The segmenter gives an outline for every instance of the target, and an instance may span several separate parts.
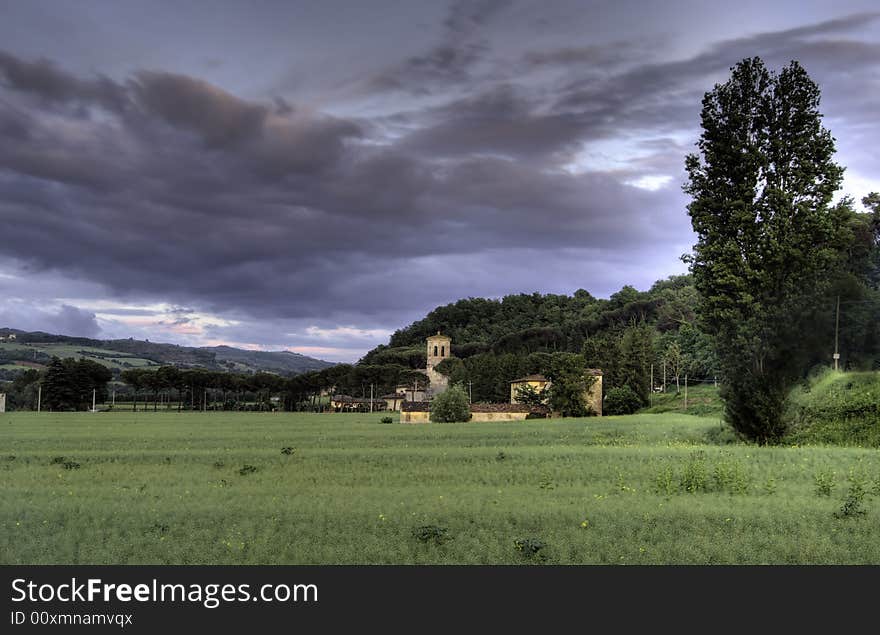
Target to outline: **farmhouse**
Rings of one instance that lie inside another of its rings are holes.
[[[385,401],[385,409],[389,411],[399,411],[401,405],[406,398],[405,393],[391,393],[381,396],[381,399]]]
[[[338,394],[332,396],[330,402],[331,409],[335,412],[370,412],[372,403],[372,412],[383,411],[387,408],[387,401],[383,398],[357,398],[347,395]]]
[[[540,392],[548,388],[551,382],[544,375],[538,374],[535,374],[512,380],[510,383],[510,404],[518,404],[518,391],[528,386]]]
[[[519,403],[518,398],[520,390],[528,386],[539,392],[548,388],[553,384],[546,376],[536,374],[512,380],[510,386],[510,400],[511,404],[515,404]],[[602,416],[602,384],[603,374],[601,370],[597,369],[587,369],[586,374],[595,378],[589,389],[584,393],[584,398],[586,402],[597,416]]]

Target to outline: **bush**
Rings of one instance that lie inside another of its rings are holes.
[[[452,539],[447,528],[434,525],[425,525],[413,529],[412,534],[418,540],[424,543],[432,543],[439,546],[447,542]]]
[[[604,407],[605,414],[612,415],[623,415],[632,414],[639,410],[642,406],[642,401],[638,394],[628,385],[610,389],[605,396]]]
[[[469,421],[471,416],[467,393],[460,385],[454,385],[436,397],[431,404],[431,409],[430,418],[432,422],[452,423],[453,422],[464,422]]]
[[[393,419],[391,417],[385,416],[387,417],[382,417],[380,421],[381,421],[382,424],[389,424],[393,423]]]

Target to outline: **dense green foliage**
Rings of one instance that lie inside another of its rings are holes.
[[[604,414],[609,415],[626,415],[636,413],[642,406],[642,399],[628,384],[624,386],[613,388],[608,391],[605,398],[604,409]]]
[[[453,338],[452,351],[455,356],[437,367],[454,382],[470,385],[474,401],[504,402],[510,399],[510,381],[521,376],[536,373],[548,374],[551,356],[555,353],[581,353],[586,367],[602,369],[605,388],[628,384],[634,387],[645,404],[648,400],[651,364],[655,366],[655,384],[660,385],[665,350],[675,345],[679,352],[679,370],[700,377],[712,376],[716,367],[711,342],[695,325],[697,296],[690,277],[684,275],[657,282],[649,291],[641,292],[628,285],[606,300],[596,298],[581,289],[572,296],[553,294],[510,295],[498,300],[471,298],[434,309],[423,319],[393,334],[388,346],[382,345],[366,354],[358,364],[394,363],[409,368],[423,368],[425,364],[424,338],[439,331]]]
[[[586,400],[586,394],[596,380],[594,376],[587,374],[583,356],[572,353],[555,353],[549,356],[545,374],[552,382],[549,391],[549,405],[552,411],[566,417],[581,417],[596,414]]]
[[[455,384],[434,398],[431,404],[430,421],[437,423],[447,423],[466,422],[470,420],[471,416],[467,392],[459,385]]]
[[[84,410],[92,407],[93,397],[99,404],[107,399],[107,385],[112,378],[112,373],[102,365],[87,359],[74,360],[70,359],[61,360],[55,357],[50,363],[42,379],[43,389],[43,408],[50,410]]]
[[[826,370],[810,378],[792,391],[787,407],[786,420],[792,427],[788,438],[799,443],[824,443],[842,445],[855,445],[867,447],[880,447],[880,372],[861,372],[843,373]]]
[[[821,124],[818,88],[796,61],[777,74],[769,72],[759,58],[745,59],[732,69],[731,78],[705,95],[701,117],[702,131],[698,154],[688,156],[686,166],[690,180],[684,190],[693,197],[688,209],[698,240],[690,260],[696,288],[700,296],[701,326],[714,337],[728,422],[739,432],[761,442],[777,441],[786,430],[783,417],[786,395],[823,347],[827,357],[827,339],[820,346],[813,340],[835,278],[845,265],[843,221],[849,211],[831,206],[832,197],[840,185],[843,169],[833,162],[834,138]]]
[[[706,444],[703,436],[717,427],[717,420],[670,414],[627,417],[431,425],[379,425],[382,414],[137,413],[8,413],[0,419],[0,474],[0,564],[518,564],[524,562],[515,540],[541,541],[546,564],[797,564],[880,564],[878,477],[880,461],[876,451],[856,448],[724,446]],[[843,515],[853,485],[863,483],[862,514]],[[443,540],[422,540],[424,527],[436,527]]]

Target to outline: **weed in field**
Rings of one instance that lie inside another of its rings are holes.
[[[656,492],[668,496],[677,493],[679,486],[675,478],[675,472],[672,466],[667,465],[655,475],[654,483]]]
[[[635,493],[636,491],[635,489],[626,485],[624,481],[622,472],[618,470],[617,475],[617,485],[618,489],[622,492],[629,493]]]
[[[495,457],[496,461],[503,461],[507,459],[508,455],[503,451],[499,451]]]
[[[776,493],[777,489],[776,479],[772,477],[768,477],[764,483],[763,488],[765,495],[772,495]]]
[[[239,475],[243,476],[257,472],[257,467],[252,465],[246,464],[238,470]]]
[[[849,480],[850,484],[848,492],[843,504],[840,510],[834,513],[835,517],[840,519],[865,515],[866,511],[863,507],[864,500],[866,496],[865,485],[864,480],[858,476],[851,474]]]
[[[379,421],[383,424],[389,424],[393,423],[393,419],[390,417],[384,417]]]
[[[716,488],[720,491],[724,491],[734,494],[746,494],[750,486],[750,478],[739,462],[735,460],[721,461],[714,467],[713,476]]]
[[[814,475],[815,492],[817,496],[831,496],[835,483],[835,474],[833,470],[827,469],[822,469]]]
[[[213,467],[216,469],[222,469],[225,467],[225,463],[222,461],[217,460],[219,461],[217,461],[213,463]]]
[[[514,540],[514,545],[517,551],[525,558],[535,558],[544,559],[545,555],[541,553],[547,546],[547,544],[539,539],[535,538],[523,538]]]
[[[289,456],[295,453],[295,448],[288,446],[281,448],[281,454]]]
[[[589,520],[588,519],[584,519],[580,524],[581,529],[585,529],[589,528],[590,524]]]
[[[78,469],[81,467],[80,463],[73,461],[66,461],[61,465],[67,470],[71,470]]]
[[[681,488],[690,493],[703,492],[708,490],[709,483],[705,460],[705,453],[701,451],[693,453],[684,467],[681,478]]]
[[[435,525],[425,525],[414,528],[412,532],[413,536],[418,540],[424,543],[432,543],[439,546],[447,542],[453,538],[450,536],[448,528]]]
[[[161,523],[154,523],[150,529],[160,534],[163,534],[168,532],[170,528],[169,525]]]
[[[62,464],[66,461],[66,457],[62,456],[57,456],[52,459],[51,464]]]
[[[540,488],[546,490],[551,490],[556,488],[556,485],[552,478],[552,476],[548,474],[544,474],[541,481],[539,485]]]

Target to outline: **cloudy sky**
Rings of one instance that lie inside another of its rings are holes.
[[[698,137],[700,98],[742,58],[759,54],[773,69],[797,58],[822,88],[825,122],[838,141],[838,161],[847,167],[844,190],[858,199],[880,186],[880,23],[875,1],[564,1],[480,0],[465,2],[398,0],[61,2],[0,0],[0,326],[106,338],[129,336],[194,345],[226,344],[275,350],[287,349],[334,361],[352,361],[435,306],[463,297],[584,290],[605,298],[626,283],[646,290],[654,280],[685,271],[679,258],[694,243],[681,190],[684,158]]]

